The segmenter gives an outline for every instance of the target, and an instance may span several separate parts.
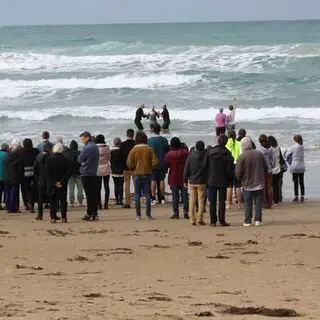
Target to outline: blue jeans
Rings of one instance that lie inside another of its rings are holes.
[[[243,196],[245,211],[245,223],[250,224],[252,223],[253,215],[253,202],[255,205],[255,221],[263,222],[262,221],[262,204],[264,196],[264,190],[252,191],[243,190]]]
[[[135,192],[136,216],[141,216],[141,202],[140,202],[142,195],[143,190],[146,200],[146,214],[147,216],[151,216],[151,176],[135,176],[134,178]]]
[[[188,215],[189,211],[189,207],[188,190],[184,187],[171,187],[173,202],[173,211],[175,215],[179,215],[179,208],[180,192],[181,189],[182,201],[183,199],[183,205],[184,215]]]

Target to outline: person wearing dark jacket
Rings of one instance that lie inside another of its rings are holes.
[[[189,154],[184,170],[184,174],[183,176],[185,185],[188,189],[190,196],[190,220],[191,224],[195,226],[198,222],[199,225],[205,225],[203,219],[205,208],[206,189],[207,179],[207,169],[206,156],[205,145],[203,141],[198,141],[194,150]],[[198,204],[198,219],[196,219],[196,208]]]
[[[170,122],[171,124],[170,120],[170,117],[169,112],[166,105],[163,106],[163,111],[161,113],[163,120],[162,130],[166,130],[165,131],[169,130]]]
[[[68,149],[65,149],[63,154],[66,156],[69,161],[70,165],[70,169],[69,190],[69,198],[71,206],[73,206],[75,201],[75,187],[77,187],[77,199],[80,206],[83,204],[84,197],[82,184],[80,172],[80,165],[78,162],[78,158],[81,152],[79,151],[78,150],[78,145],[76,141],[72,140]]]
[[[132,171],[128,169],[127,163],[128,155],[135,145],[134,136],[134,130],[132,129],[128,129],[126,134],[127,136],[127,140],[121,143],[121,149],[125,166],[124,171],[124,179],[125,199],[125,203],[124,208],[128,210],[131,206],[131,193],[130,188],[132,176]]]
[[[179,219],[179,205],[180,191],[181,191],[183,203],[184,217],[185,219],[189,219],[189,207],[188,192],[184,185],[183,175],[184,169],[188,156],[188,150],[182,147],[180,139],[176,137],[171,139],[170,145],[171,149],[165,156],[165,165],[169,170],[168,183],[170,187],[172,192],[173,204],[173,214],[171,219]]]
[[[210,207],[210,222],[212,226],[216,226],[217,220],[217,194],[219,194],[219,210],[218,212],[220,225],[224,227],[230,225],[226,223],[225,217],[226,207],[226,201],[227,187],[232,186],[233,178],[233,169],[234,161],[232,156],[230,152],[226,147],[228,139],[225,135],[220,135],[218,139],[218,146],[212,148],[208,150],[207,154],[208,176],[208,180]]]
[[[63,154],[63,146],[61,143],[57,143],[53,149],[53,154],[48,157],[45,168],[47,176],[47,180],[48,184],[47,187],[48,193],[50,200],[50,208],[51,222],[54,223],[57,221],[57,213],[59,204],[60,202],[60,208],[62,220],[63,224],[67,222],[67,192],[68,180],[70,176],[70,165],[69,161]]]
[[[114,192],[116,201],[116,205],[123,206],[123,189],[124,179],[123,174],[125,165],[123,156],[121,150],[121,139],[119,138],[115,138],[114,141],[114,145],[112,149],[110,154],[111,172],[114,183]]]
[[[48,143],[45,143],[42,148],[42,151],[37,157],[34,164],[34,177],[37,185],[38,197],[38,216],[37,214],[36,220],[43,220],[43,208],[45,203],[48,203],[48,199],[49,199],[47,192],[48,183],[47,182],[46,163],[49,156],[52,150],[52,144]]]
[[[97,175],[99,162],[99,150],[97,146],[93,140],[92,142],[91,134],[88,132],[83,132],[80,136],[85,146],[82,151],[78,158],[78,162],[81,164],[80,171],[82,182],[86,196],[87,202],[87,212],[83,219],[85,221],[98,220],[98,200],[97,196],[98,184],[98,179]]]
[[[22,160],[19,153],[21,148],[19,141],[13,141],[9,152],[5,162],[5,173],[4,177],[5,187],[5,195],[6,209],[8,213],[15,213],[19,212],[19,186],[22,182],[24,177],[24,168]]]
[[[134,120],[136,127],[137,125],[138,130],[144,130],[144,128],[141,122],[142,120],[142,118],[146,118],[148,116],[144,113],[144,109],[145,107],[143,103],[136,111],[135,122]]]
[[[5,191],[4,177],[5,171],[5,161],[7,157],[9,149],[9,146],[6,144],[2,144],[0,152],[0,210],[3,210],[2,203],[5,203],[4,191]]]
[[[24,168],[24,178],[22,182],[21,188],[24,205],[26,210],[34,214],[34,205],[36,201],[36,184],[34,176],[34,164],[37,157],[39,153],[38,149],[33,147],[32,139],[25,139],[23,142],[23,147],[20,151],[20,156],[22,160]]]

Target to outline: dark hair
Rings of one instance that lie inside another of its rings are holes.
[[[260,135],[259,139],[259,143],[265,148],[270,148],[270,144],[267,136],[263,134],[261,135]]]
[[[173,137],[170,142],[170,145],[172,149],[180,149],[181,147],[181,142],[179,138],[177,137]]]
[[[197,151],[205,151],[205,145],[203,141],[198,141],[197,140],[196,145],[195,147]]]
[[[91,139],[91,134],[87,131],[86,131],[82,133],[81,132],[80,137],[87,137]]]
[[[190,153],[194,152],[196,149],[195,145],[194,147],[193,145],[190,149]]]
[[[126,132],[127,137],[133,139],[134,137],[134,130],[132,129],[128,129]]]
[[[155,134],[159,134],[161,131],[161,126],[159,124],[155,124],[153,127],[153,131]]]
[[[95,141],[97,144],[105,144],[105,139],[104,135],[100,134],[96,136]]]
[[[301,135],[299,134],[294,136],[294,141],[300,145],[303,145],[303,139]]]
[[[31,149],[33,148],[33,144],[31,139],[27,138],[23,140],[23,147],[27,149]]]
[[[219,146],[226,146],[226,145],[228,141],[228,139],[226,135],[223,134],[218,137],[218,142]]]
[[[42,134],[42,138],[45,140],[48,140],[50,137],[50,133],[48,131],[44,131]]]
[[[147,144],[148,140],[148,138],[146,134],[142,131],[138,131],[136,134],[135,139],[135,143],[138,144]]]
[[[231,106],[230,104],[229,109],[231,112],[234,108],[234,106],[232,105]]]
[[[228,130],[228,137],[234,140],[236,139],[236,134],[234,130],[230,130],[229,132]]]
[[[246,135],[246,130],[244,128],[240,128],[242,129],[239,129],[238,133],[238,137],[241,139],[245,137]]]
[[[273,136],[269,136],[268,139],[269,143],[271,147],[276,148],[278,145],[278,143],[275,137]]]

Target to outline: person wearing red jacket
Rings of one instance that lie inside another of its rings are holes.
[[[188,192],[184,185],[184,181],[183,176],[184,169],[189,153],[187,148],[184,148],[179,138],[175,137],[171,139],[170,146],[170,151],[166,154],[165,159],[165,165],[169,170],[168,182],[172,192],[173,202],[173,214],[171,219],[179,219],[179,207],[180,191],[181,191],[183,203],[184,215],[184,219],[189,219],[189,207]]]

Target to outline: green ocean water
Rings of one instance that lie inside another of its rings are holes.
[[[307,154],[309,194],[317,196],[316,177],[320,170],[318,162],[319,151],[320,95],[320,21],[293,21],[287,22],[199,23],[183,24],[109,25],[71,26],[0,27],[0,141],[7,141],[16,136],[38,138],[41,131],[47,128],[54,135],[63,135],[67,142],[84,130],[105,134],[111,141],[114,136],[122,136],[126,128],[132,127],[135,108],[143,102],[150,108],[153,104],[159,108],[166,103],[169,107],[173,121],[170,136],[178,135],[191,146],[198,139],[203,139],[208,143],[213,144],[213,120],[219,107],[227,107],[234,97],[238,98],[237,126],[247,128],[249,134],[256,138],[260,133],[273,134],[279,139],[284,149],[290,144],[294,133],[301,133],[305,138]]]

